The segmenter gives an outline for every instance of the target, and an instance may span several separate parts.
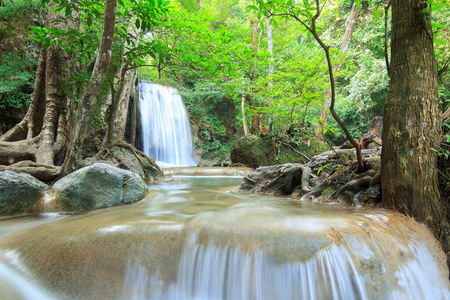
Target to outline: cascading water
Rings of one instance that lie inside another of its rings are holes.
[[[396,212],[378,210],[347,208],[266,196],[228,193],[241,180],[229,178],[190,178],[188,183],[150,185],[150,198],[135,204],[77,215],[34,221],[29,217],[0,220],[0,299],[61,299],[186,300],[303,300],[428,299],[450,299],[448,273],[444,254],[429,230],[411,219]]]
[[[156,163],[162,167],[195,166],[196,162],[193,156],[193,146],[191,130],[188,116],[182,99],[176,89],[160,85],[147,82],[141,82],[138,87],[140,104],[144,153],[155,159]]]

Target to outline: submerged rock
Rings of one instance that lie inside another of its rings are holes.
[[[78,170],[59,180],[53,185],[53,189],[57,192],[57,196],[61,204],[63,210],[69,211],[92,210],[135,203],[145,197],[147,193],[147,185],[138,175],[130,171],[125,170],[103,163],[96,163],[92,165]]]
[[[2,171],[0,174],[0,215],[10,215],[28,213],[32,212],[34,205],[42,196],[47,185],[28,174],[22,173],[18,173],[11,171]]]

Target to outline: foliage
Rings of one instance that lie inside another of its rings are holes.
[[[19,108],[28,104],[30,100],[34,85],[35,72],[37,65],[37,58],[24,52],[23,42],[17,42],[18,37],[12,36],[14,34],[28,34],[27,25],[36,22],[40,24],[45,7],[40,0],[3,0],[0,6],[0,45],[2,43],[0,55],[0,109],[6,109],[9,107]]]
[[[21,107],[28,104],[33,90],[35,73],[34,69],[38,62],[27,59],[24,54],[20,54],[9,52],[5,52],[1,54],[0,61],[0,108],[4,108],[8,106],[20,108]]]
[[[100,1],[82,1],[54,0],[55,6],[53,13],[63,11],[63,23],[74,18],[79,18],[82,25],[82,30],[64,29],[53,27],[46,27],[34,26],[32,31],[31,38],[42,43],[44,48],[59,46],[76,62],[72,71],[73,76],[65,85],[73,89],[75,85],[80,92],[86,85],[92,68],[96,58],[97,48],[100,42],[103,18],[104,2]],[[144,38],[139,44],[140,36],[146,33],[152,28],[159,25],[169,8],[169,2],[158,0],[152,1],[118,0],[117,22],[114,39],[115,41],[112,56],[113,66],[117,68],[121,66],[125,68],[136,68],[145,63],[141,57],[147,54],[155,56],[161,44]]]
[[[39,18],[39,11],[44,7],[41,0],[2,0],[0,3],[0,20],[6,20],[14,18],[19,18],[21,15],[26,14],[33,18]]]

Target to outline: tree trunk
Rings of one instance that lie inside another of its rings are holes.
[[[272,76],[274,71],[273,62],[274,61],[273,54],[273,44],[272,27],[270,23],[271,20],[271,16],[269,16],[267,20],[267,30],[268,46],[268,50],[270,54],[269,63],[269,67],[268,71],[269,81],[268,85],[271,93],[273,87],[273,81],[271,77]],[[270,111],[268,118],[268,132],[272,132],[273,120],[273,115]],[[272,105],[272,96],[270,96],[269,99],[269,109],[271,109]],[[269,13],[270,14],[270,10]]]
[[[64,79],[69,77],[70,58],[60,47],[51,47],[46,49],[42,48],[39,57],[34,90],[28,110],[23,120],[0,138],[1,149],[0,162],[5,163],[4,155],[8,155],[7,164],[11,165],[23,160],[34,162],[40,165],[54,166],[54,158],[56,153],[64,148],[67,134],[67,99],[73,98],[68,94],[64,94],[62,86]],[[78,29],[79,25],[79,16],[76,12],[72,12],[72,17],[62,22],[62,10],[51,14],[55,7],[54,3],[50,3],[47,15],[46,26],[65,30]],[[21,168],[29,169],[32,164],[28,163],[28,168],[24,164],[14,166],[14,170],[19,172]],[[55,174],[55,168],[50,173]]]
[[[137,117],[138,109],[137,105],[139,100],[137,99],[136,94],[134,91],[135,90],[135,86],[133,84],[132,88],[133,90],[131,99],[130,99],[132,107],[131,108],[131,131],[130,144],[136,147],[136,140],[137,122]]]
[[[257,67],[256,62],[258,50],[258,42],[257,38],[258,24],[258,20],[253,16],[252,12],[250,16],[251,30],[251,42],[253,53],[253,58],[251,70],[251,78],[252,86],[257,77]],[[249,99],[249,103],[251,110],[252,115],[251,130],[250,128],[251,134],[259,134],[259,118],[258,113],[254,105],[254,101],[252,100],[253,88],[251,88],[250,93]]]
[[[384,205],[393,208],[413,217],[429,226],[435,234],[436,238],[441,241],[446,252],[450,250],[448,242],[448,222],[446,216],[447,205],[441,202],[438,187],[438,176],[436,162],[436,152],[431,149],[439,144],[441,120],[440,116],[437,79],[437,67],[434,55],[433,44],[433,33],[430,20],[425,13],[425,9],[428,5],[426,0],[397,0],[392,2],[392,35],[390,75],[390,87],[384,109],[383,130],[382,140],[383,144],[381,172],[382,200]]]
[[[126,72],[123,81],[123,86],[118,97],[118,103],[117,110],[115,114],[114,125],[114,129],[113,140],[116,142],[123,141],[124,139],[128,112],[129,102],[131,95],[131,91],[134,83],[135,77],[135,70],[131,69]]]
[[[99,49],[95,65],[81,103],[79,104],[77,119],[71,133],[71,138],[63,168],[63,172],[66,174],[71,172],[80,164],[82,149],[85,137],[93,117],[94,108],[99,104],[99,98],[103,84],[107,74],[110,63],[115,27],[117,0],[107,0],[105,4],[104,22]]]
[[[354,2],[349,18],[344,35],[342,39],[340,51],[346,53],[351,43],[351,38],[357,23],[357,20],[359,12],[359,9]],[[327,96],[325,103],[322,107],[320,117],[320,121],[317,126],[315,133],[316,139],[321,140],[323,137],[323,130],[326,125],[328,117],[327,113],[330,106],[331,98],[331,90],[329,90]],[[332,72],[338,72],[341,68],[341,66],[335,66]]]
[[[249,135],[249,132],[246,120],[245,109],[245,95],[242,95],[241,107],[242,115],[243,126],[244,134],[245,136]]]

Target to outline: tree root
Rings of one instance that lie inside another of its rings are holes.
[[[370,176],[364,176],[364,177],[352,180],[346,184],[330,195],[329,200],[334,200],[343,193],[348,190],[355,191],[361,190],[362,188],[366,188],[370,186],[370,181],[371,183],[372,177]]]
[[[19,173],[27,173],[40,180],[47,182],[52,181],[58,178],[61,174],[61,167],[58,166],[39,164],[32,161],[26,160],[8,166],[4,166],[0,165],[0,171],[10,170]]]
[[[283,194],[288,195],[292,194],[297,187],[300,186],[301,191],[305,192],[309,192],[309,180],[311,173],[311,168],[304,166],[299,166],[301,167],[296,167],[281,174],[271,181],[266,185],[268,189],[272,189],[276,191],[281,190]]]
[[[0,141],[0,164],[5,165],[11,165],[19,161],[30,160],[36,160],[36,153],[38,149],[38,145],[40,140],[39,136],[32,139],[27,140],[23,140],[12,142],[4,142]]]
[[[132,151],[140,162],[143,169],[144,169],[145,165],[141,157],[148,158],[148,157],[146,154],[129,144],[124,141],[121,141],[108,145],[108,147],[104,150],[109,149],[113,148],[111,147],[117,146],[121,147],[126,148]],[[152,166],[158,170],[160,170],[159,166],[151,159],[147,159],[148,163]]]

